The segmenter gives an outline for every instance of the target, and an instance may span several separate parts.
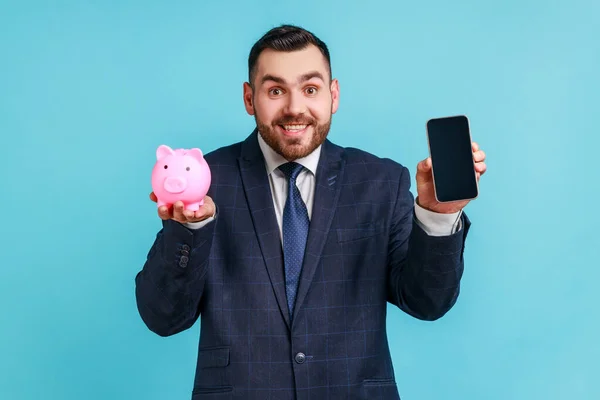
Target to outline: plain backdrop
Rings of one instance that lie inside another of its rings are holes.
[[[600,115],[600,3],[596,1],[368,1],[302,1],[3,1],[0,9],[0,398],[8,400],[55,399],[59,400],[190,399],[200,326],[166,339],[149,332],[138,315],[134,295],[134,279],[161,224],[148,197],[156,146],[199,147],[205,152],[245,139],[254,127],[254,119],[245,113],[241,95],[250,47],[267,29],[282,23],[296,23],[318,34],[331,48],[333,74],[340,80],[341,102],[329,137],[338,144],[358,147],[408,166],[414,178],[416,163],[428,155],[424,123],[432,117],[465,113],[470,118],[473,136],[488,155],[488,171],[481,182],[481,197],[466,207],[473,224],[466,246],[466,266],[461,294],[455,308],[439,321],[422,323],[390,307],[388,330],[398,386],[403,400],[600,399],[599,219],[598,119]]]

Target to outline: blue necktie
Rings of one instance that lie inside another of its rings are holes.
[[[298,285],[307,239],[309,227],[309,218],[306,206],[296,185],[296,179],[303,167],[299,164],[292,162],[280,165],[279,169],[288,177],[288,194],[284,209],[282,226],[285,273],[286,292],[289,311],[291,319],[293,311]]]

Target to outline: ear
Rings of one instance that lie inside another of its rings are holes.
[[[160,145],[157,149],[156,154],[157,160],[159,160],[162,158],[166,157],[166,156],[174,154],[174,152],[169,146],[165,145]]]
[[[201,150],[197,148],[193,148],[189,150],[188,150],[186,154],[192,157],[200,162],[202,162],[203,158],[203,154]]]
[[[332,111],[331,109],[332,114],[335,114],[339,106],[339,96],[340,94],[339,83],[337,79],[333,79],[331,83],[331,87],[330,87],[332,99]]]
[[[246,110],[249,115],[253,115],[254,113],[253,95],[253,91],[249,83],[245,82],[243,85],[243,97],[244,105]]]

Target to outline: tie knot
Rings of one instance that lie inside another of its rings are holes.
[[[287,177],[287,178],[291,180],[295,180],[303,168],[304,167],[300,164],[293,162],[289,162],[287,163],[282,165],[278,167]]]

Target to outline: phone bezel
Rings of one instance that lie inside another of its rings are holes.
[[[430,122],[440,120],[462,117],[466,118],[470,145],[471,143],[471,152],[472,150],[472,144],[473,142],[471,129],[470,120],[467,115],[461,114],[447,116],[431,118],[427,120],[425,126],[426,134],[429,156],[432,160],[431,167],[434,191],[434,195],[436,199],[439,203],[447,204],[476,200],[479,196],[479,182],[477,178],[477,173],[475,169],[475,161],[472,156],[473,170],[473,176],[475,181],[476,193],[474,197],[454,200],[444,201],[440,201],[438,197],[436,185],[435,180],[435,173],[433,165],[433,157],[431,152],[431,148],[429,130],[429,126]]]

